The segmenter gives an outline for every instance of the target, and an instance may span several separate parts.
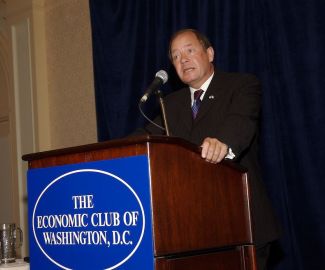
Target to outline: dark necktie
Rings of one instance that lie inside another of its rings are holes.
[[[195,119],[199,110],[199,109],[201,102],[200,96],[202,95],[203,91],[204,90],[200,89],[194,92],[194,101],[192,107],[192,113],[193,119]]]

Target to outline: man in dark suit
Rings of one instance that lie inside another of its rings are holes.
[[[215,69],[213,64],[214,56],[214,50],[206,37],[194,29],[184,29],[174,34],[170,42],[169,55],[179,77],[188,86],[167,96],[165,102],[167,118],[171,135],[183,138],[202,147],[201,155],[207,162],[217,163],[225,159],[231,159],[247,168],[252,194],[253,202],[252,206],[253,212],[254,240],[257,245],[257,261],[260,269],[266,269],[266,262],[268,255],[269,243],[278,238],[278,227],[261,179],[258,158],[258,132],[261,97],[259,81],[252,75],[248,74],[228,73]],[[150,133],[156,134],[161,132],[154,126],[149,124],[146,129]]]

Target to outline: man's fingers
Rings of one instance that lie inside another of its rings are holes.
[[[206,158],[207,156],[208,151],[210,144],[209,140],[205,139],[202,144],[201,147],[202,147],[201,156],[202,158]]]
[[[224,159],[228,152],[228,146],[226,144],[222,144],[221,147],[221,149],[217,158],[216,161],[218,163],[222,161]]]
[[[209,162],[213,162],[214,164],[217,160],[220,154],[221,147],[220,146],[220,145],[214,142],[215,143],[210,144],[210,147],[209,147],[206,159]]]
[[[223,160],[227,153],[228,149],[227,145],[214,138],[209,138],[208,136],[203,142],[201,146],[202,148],[201,156],[208,162],[217,163]]]

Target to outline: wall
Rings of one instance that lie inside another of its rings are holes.
[[[93,77],[90,19],[88,1],[70,0],[51,0],[45,2],[45,15],[47,55],[48,81],[48,86],[50,106],[51,136],[52,148],[64,147],[74,145],[78,145],[96,141],[97,135],[96,131]]]
[[[9,102],[9,97],[8,95],[10,86],[9,85],[8,68],[9,61],[8,57],[9,53],[9,49],[7,43],[8,38],[4,29],[4,20],[2,14],[0,13],[0,86],[0,181],[1,185],[0,194],[0,223],[15,221],[13,205],[14,184],[12,180],[11,172],[12,170],[11,163],[10,134]],[[4,9],[3,3],[0,2],[0,11]]]
[[[0,0],[0,173],[0,222],[12,221],[19,224],[27,236],[26,174],[27,164],[20,159],[22,155],[28,153],[97,142],[93,75],[91,33],[88,0]],[[28,255],[27,240],[22,250],[22,256]]]

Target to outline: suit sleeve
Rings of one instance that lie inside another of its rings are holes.
[[[237,86],[235,86],[233,91],[227,112],[217,135],[217,138],[228,145],[232,150],[236,157],[236,159],[239,158],[242,153],[249,148],[258,133],[261,97],[261,86],[258,80],[253,75],[246,75],[244,80]]]

